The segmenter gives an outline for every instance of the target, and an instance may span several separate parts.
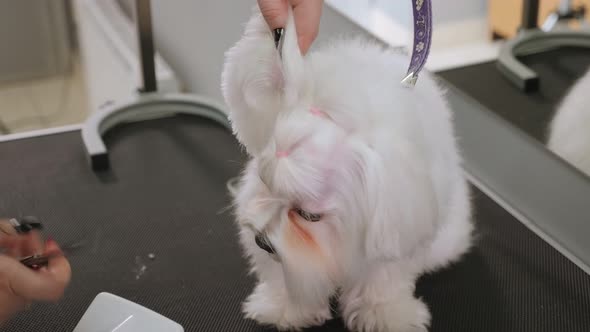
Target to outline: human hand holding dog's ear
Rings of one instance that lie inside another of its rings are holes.
[[[288,15],[288,5],[292,6],[297,32],[299,47],[302,53],[306,53],[317,36],[319,30],[320,20],[323,4],[323,0],[258,0],[258,4],[266,22],[272,30],[279,28],[284,28],[286,24]]]

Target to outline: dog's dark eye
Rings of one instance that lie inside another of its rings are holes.
[[[296,213],[301,217],[306,220],[312,222],[316,222],[321,220],[322,215],[320,214],[318,214],[310,213],[299,208],[295,208]]]

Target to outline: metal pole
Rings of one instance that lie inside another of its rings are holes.
[[[144,93],[155,92],[157,89],[157,85],[154,59],[155,55],[153,39],[150,2],[152,0],[136,0],[136,12],[137,28],[142,75],[143,83],[143,87],[139,90]]]
[[[522,21],[522,25],[521,29],[527,30],[529,29],[533,29],[537,28],[538,17],[539,13],[539,0],[524,0],[523,2]]]
[[[572,5],[572,1],[570,0],[562,0],[559,5],[559,7],[558,12],[563,15],[565,15],[569,13],[573,10]]]

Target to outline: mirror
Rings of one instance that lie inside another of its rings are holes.
[[[470,1],[452,0],[444,3],[433,1],[434,25],[434,40],[427,67],[442,79],[473,98],[485,107],[532,139],[542,144],[579,170],[590,175],[590,74],[581,80],[590,67],[590,23],[589,18],[590,0],[551,0],[525,1],[484,0]],[[327,1],[333,6],[339,9],[370,31],[388,41],[394,40],[407,47],[411,44],[412,25],[409,14],[411,10],[410,3],[381,0],[365,1]],[[521,86],[511,78],[510,70],[502,67],[501,55],[509,53],[538,76],[538,80],[529,80],[526,86]]]
[[[137,90],[141,85],[141,65],[139,61],[137,35],[132,0],[88,1],[46,1],[25,0],[14,3],[3,2],[0,6],[0,42],[5,46],[0,57],[0,140],[32,134],[37,131],[60,131],[80,127],[91,114],[108,106],[131,98],[137,94]],[[155,57],[159,90],[172,93],[182,92],[179,80],[166,61],[157,53]]]
[[[590,24],[587,13],[590,1],[517,1],[511,2],[490,0],[488,17],[490,24],[490,38],[502,39],[498,58],[488,62],[441,72],[441,76],[447,79],[472,96],[489,109],[542,144],[576,169],[590,176],[590,95],[590,74],[586,74],[590,66]],[[531,71],[536,77],[529,77],[525,80],[522,72],[512,64],[505,63],[507,53]]]
[[[549,149],[578,169],[584,173],[590,176],[590,98],[589,94],[590,90],[590,71],[586,71],[586,73],[574,83],[556,109],[550,122],[547,139],[547,145]]]
[[[74,29],[73,8],[70,2],[62,1],[42,1],[26,0],[13,2],[4,1],[0,3],[0,43],[3,44],[0,65],[0,135],[20,133],[47,128],[64,126],[79,123],[87,117],[86,93],[84,75],[77,46],[76,37],[73,33]]]

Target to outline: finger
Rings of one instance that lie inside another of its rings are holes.
[[[6,249],[10,249],[17,245],[19,241],[18,242],[18,237],[14,236],[0,236],[0,248]]]
[[[0,272],[5,274],[10,289],[14,295],[28,300],[49,301],[55,301],[61,298],[65,289],[69,282],[71,276],[71,272],[69,264],[66,258],[62,256],[56,257],[51,259],[47,268],[42,271],[35,271],[25,266],[17,260],[4,256],[0,256]],[[48,248],[52,250],[56,250],[56,248]]]
[[[293,0],[292,3],[293,7],[293,11],[297,33],[299,46],[302,54],[306,54],[311,45],[318,35],[323,5],[323,0]]]
[[[13,225],[6,219],[0,219],[0,248],[4,248],[11,249],[16,245],[16,238],[17,232]]]
[[[8,219],[0,219],[0,248],[6,248],[9,255],[15,257],[26,256],[36,254],[41,252],[43,248],[43,244],[40,236],[38,232],[34,230],[24,234],[19,234],[12,223],[10,223]]]
[[[12,236],[6,236],[0,239],[0,247],[5,249],[4,253],[10,256],[15,258],[33,255],[41,253],[43,250],[43,244],[40,236],[38,232],[32,232],[25,234],[19,234]]]
[[[5,248],[8,254],[12,256],[19,255],[20,253],[20,240],[17,232],[13,225],[9,221],[9,219],[0,219],[0,248]]]
[[[6,253],[10,256],[16,258],[25,256],[23,255],[22,246],[22,240],[18,235],[13,237],[8,241],[11,241],[9,246],[5,247],[7,248],[7,252]]]
[[[17,233],[16,229],[14,227],[9,221],[9,219],[3,219],[0,219],[0,237],[4,237],[6,235],[10,236],[11,235],[16,235]]]
[[[48,273],[52,275],[58,283],[65,285],[69,284],[71,277],[71,267],[67,259],[63,254],[62,250],[59,247],[56,242],[52,240],[47,240],[44,253],[47,255],[51,255],[47,268],[42,273]]]
[[[19,234],[11,223],[6,219],[2,219],[0,222],[0,248],[5,248],[6,252],[5,253],[13,257],[21,257],[36,254],[41,252],[43,248],[43,244],[40,236],[37,231],[33,231],[23,234]]]
[[[272,31],[273,30],[279,28],[284,28],[286,24],[288,15],[288,0],[258,0],[258,4],[261,12],[266,22]]]
[[[43,252],[43,243],[40,234],[36,231],[32,231],[22,236],[22,242],[21,249],[23,256],[27,256],[32,255],[39,254]]]

